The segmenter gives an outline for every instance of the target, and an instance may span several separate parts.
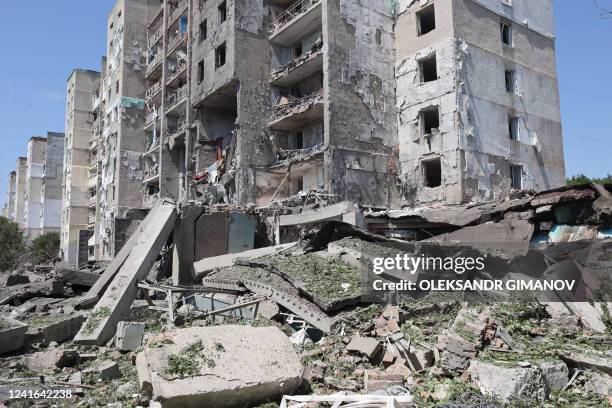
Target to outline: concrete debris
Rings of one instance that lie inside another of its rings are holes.
[[[115,338],[115,344],[118,349],[122,351],[134,351],[142,345],[142,341],[145,328],[145,323],[139,322],[126,322],[122,321],[118,323]]]
[[[381,357],[382,349],[380,342],[373,338],[368,337],[354,336],[346,347],[347,351],[356,353],[367,357],[370,361],[374,361]]]
[[[182,329],[172,332],[167,332],[157,338],[152,338],[139,355],[146,361],[138,367],[138,377],[142,384],[150,382],[153,400],[159,401],[163,407],[199,407],[203,406],[228,407],[242,406],[248,403],[263,402],[294,391],[300,385],[303,369],[298,357],[287,337],[278,328],[270,327],[219,326],[215,327]]]
[[[472,360],[467,371],[473,381],[484,395],[490,395],[496,397],[505,402],[515,399],[534,401],[543,400],[547,398],[547,392],[542,373],[536,368],[514,368],[497,365],[476,360]]]
[[[23,345],[25,340],[25,335],[29,327],[20,322],[8,318],[0,317],[0,355],[20,349]]]
[[[55,369],[57,368],[70,367],[74,366],[78,361],[79,356],[77,351],[59,348],[38,352],[33,354],[24,356],[23,363],[30,371],[37,372],[41,372]]]

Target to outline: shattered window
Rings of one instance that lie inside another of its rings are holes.
[[[219,17],[220,23],[223,23],[227,18],[227,14],[226,1],[223,1],[218,7]]]
[[[216,48],[215,53],[215,67],[218,68],[224,65],[226,61],[226,46],[225,42],[220,45],[220,46]]]
[[[424,186],[432,188],[437,187],[441,185],[441,162],[440,158],[424,161],[422,163],[423,168]]]
[[[507,92],[512,93],[514,92],[515,88],[515,71],[513,70],[506,70],[505,73],[505,87]]]
[[[510,166],[511,188],[515,190],[522,190],[522,166],[518,165],[510,165]]]
[[[420,116],[422,135],[428,135],[434,133],[434,129],[438,130],[439,126],[439,108],[436,106],[421,111]]]
[[[519,122],[518,117],[516,117],[509,115],[508,119],[509,135],[510,139],[513,140],[519,140]]]
[[[438,79],[437,69],[437,65],[436,54],[425,58],[419,61],[420,79],[422,84],[423,83],[434,81]]]
[[[510,46],[512,46],[512,27],[510,23],[508,22],[501,22],[500,24],[501,32],[501,36],[503,44]]]
[[[416,14],[417,20],[417,27],[419,36],[426,34],[432,31],[436,28],[435,21],[435,10],[433,5],[420,11]]]

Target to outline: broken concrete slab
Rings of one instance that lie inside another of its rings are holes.
[[[77,350],[70,350],[59,348],[38,352],[23,357],[23,363],[30,371],[39,372],[52,370],[57,368],[70,367],[76,364],[78,361],[79,356]]]
[[[0,354],[8,353],[19,349],[24,345],[25,335],[28,329],[28,326],[18,321],[3,317],[0,320]]]
[[[272,400],[284,394],[290,394],[300,385],[303,368],[290,340],[277,327],[222,326],[194,327],[164,333],[151,339],[137,358],[138,381],[146,387],[150,384],[152,399],[161,403],[164,408],[192,408],[207,406],[221,408],[250,405]]]
[[[471,360],[478,354],[478,350],[474,343],[465,339],[459,335],[453,332],[446,331],[439,339],[439,347],[442,351],[441,356],[441,366],[443,370],[450,372],[459,372],[465,370],[468,366]]]
[[[233,265],[235,260],[243,258],[248,259],[254,259],[269,255],[273,255],[288,249],[296,245],[298,243],[288,243],[286,244],[261,248],[237,253],[205,258],[194,263],[194,268],[196,275],[196,279],[202,279],[209,273],[216,269]]]
[[[101,275],[99,274],[82,270],[68,269],[60,269],[58,272],[58,276],[65,282],[73,285],[89,287],[91,288],[100,277]]]
[[[117,326],[117,331],[115,337],[115,344],[118,349],[122,351],[134,351],[142,345],[142,341],[145,328],[145,322],[130,322],[120,321]]]
[[[174,228],[174,224],[177,215],[173,204],[165,203],[147,217],[144,228],[137,242],[114,278],[111,284],[97,303],[94,310],[75,338],[76,342],[101,345],[113,336],[116,330],[116,325],[129,308],[137,293],[136,283],[148,273]]]
[[[96,366],[96,370],[97,370],[99,374],[99,378],[104,381],[113,380],[111,379],[120,378],[122,375],[118,363],[113,361],[108,360],[102,362]]]
[[[546,361],[548,362],[543,362],[538,365],[544,377],[544,381],[547,387],[548,392],[555,391],[563,389],[567,384],[569,380],[569,370],[566,364],[562,361]]]
[[[374,338],[356,335],[351,338],[349,343],[346,347],[347,351],[356,353],[362,355],[366,356],[370,360],[375,360],[380,357],[381,357],[382,347],[380,342]]]
[[[366,394],[372,394],[378,391],[385,391],[389,388],[395,386],[404,387],[404,378],[402,374],[389,372],[382,372],[378,370],[365,370],[364,379],[365,390]]]
[[[85,320],[84,316],[77,314],[73,315],[55,314],[50,314],[46,315],[35,315],[24,321],[29,325],[25,341],[29,345],[37,343],[47,345],[51,342],[61,343],[73,339],[78,332]]]
[[[594,355],[565,351],[559,351],[558,353],[559,357],[567,363],[571,367],[593,369],[598,370],[612,376],[612,358],[602,355]]]
[[[544,400],[547,396],[547,392],[542,373],[537,368],[529,367],[525,368],[521,367],[510,367],[474,360],[470,364],[467,372],[473,381],[484,395],[494,396],[505,402],[512,399],[531,400]]]
[[[0,288],[0,305],[37,297],[56,296],[61,296],[64,292],[64,286],[63,281],[56,279],[51,279],[41,282],[34,282],[27,284],[17,285],[5,288]]]
[[[590,371],[585,374],[586,376],[586,380],[584,385],[584,389],[589,392],[599,395],[608,396],[612,395],[612,376],[607,375],[603,373],[595,371]]]
[[[148,225],[150,220],[155,219],[159,206],[163,205],[164,201],[160,200],[151,210],[136,230],[130,237],[128,241],[123,245],[121,249],[106,268],[104,272],[100,277],[93,285],[87,293],[88,297],[99,299],[108,287],[115,276],[134,248],[138,243],[143,232]]]

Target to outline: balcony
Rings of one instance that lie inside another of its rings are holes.
[[[146,90],[145,95],[146,103],[147,101],[148,104],[156,102],[153,100],[159,95],[160,95],[162,88],[162,82],[163,81],[159,80]]]
[[[318,49],[312,50],[306,54],[296,58],[284,66],[277,69],[272,72],[270,81],[271,85],[282,87],[287,87],[296,83],[322,70],[323,54],[321,48],[322,44],[319,44]]]
[[[174,7],[170,6],[169,12],[168,25],[169,26],[171,26],[183,13],[187,8],[188,6],[188,0],[182,0]]]
[[[184,43],[187,37],[187,33],[180,33],[168,39],[167,54],[169,57],[178,47],[178,46]]]
[[[154,47],[159,41],[162,38],[163,34],[163,26],[158,28],[155,32],[150,35],[148,41],[148,45],[150,49]]]
[[[163,3],[162,3],[160,8],[149,22],[147,26],[150,28],[154,26],[159,20],[162,15],[163,15],[164,5]]]
[[[187,63],[183,61],[179,64],[174,66],[171,70],[170,67],[167,72],[168,79],[167,81],[167,85],[170,86],[174,85],[177,80],[182,79],[186,79]]]
[[[158,72],[161,76],[161,64],[163,60],[163,56],[161,52],[158,52],[153,58],[147,65],[145,76],[147,78],[151,76],[155,73],[157,78],[157,76]]]
[[[271,130],[282,131],[287,131],[301,127],[313,121],[322,119],[323,115],[323,89],[320,90],[301,98],[293,98],[282,101],[274,106],[270,126]]]
[[[167,114],[175,113],[173,112],[178,109],[185,101],[187,96],[188,89],[187,85],[183,85],[183,86],[177,89],[169,95],[167,99],[166,98]]]
[[[89,198],[88,206],[91,208],[95,208],[97,204],[97,196],[93,196]]]
[[[148,113],[145,119],[144,129],[146,130],[151,127],[157,122],[159,122],[159,113],[158,115],[159,107],[154,107],[156,108],[152,111],[148,112]]]
[[[315,31],[322,26],[322,8],[320,0],[299,0],[274,19],[272,26],[273,26],[270,41],[282,46],[288,47],[296,42],[301,38]]]

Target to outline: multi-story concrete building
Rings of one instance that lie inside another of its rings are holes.
[[[90,137],[94,120],[92,112],[93,94],[100,84],[100,73],[95,71],[75,69],[71,74],[67,82],[65,128],[66,136],[64,154],[64,167],[62,189],[63,195],[62,199],[60,251],[65,262],[72,266],[78,266],[88,262],[89,222],[89,211]]]
[[[27,168],[25,184],[25,194],[24,201],[25,205],[23,217],[23,225],[26,235],[33,239],[42,234],[43,196],[43,182],[45,163],[45,157],[47,146],[47,139],[43,137],[33,137],[28,141],[27,154]]]
[[[18,157],[16,164],[16,189],[15,198],[14,215],[13,219],[20,227],[24,228],[24,216],[26,204],[25,198],[26,194],[27,166],[27,157]]]
[[[177,200],[186,198],[186,144],[192,140],[190,126],[192,114],[189,91],[189,84],[191,60],[187,45],[191,43],[190,26],[193,2],[188,0],[169,0],[162,2],[157,0],[147,27],[147,36],[148,52],[146,74],[146,91],[147,117],[145,122],[144,187],[144,205],[149,208],[160,196],[173,198]]]
[[[47,146],[44,157],[44,170],[41,197],[42,195],[42,205],[41,222],[40,227],[43,234],[54,232],[59,233],[61,229],[62,197],[62,186],[64,162],[64,152],[65,138],[64,133],[51,132],[47,132]]]
[[[10,220],[15,221],[15,203],[17,191],[17,171],[11,171],[8,176],[7,195],[6,194],[5,211],[4,216]]]
[[[405,204],[435,203],[454,203],[488,200],[507,196],[511,189],[526,189],[541,190],[562,186],[565,182],[563,151],[555,57],[554,25],[552,0],[534,2],[526,0],[432,0],[400,2],[395,25],[397,100],[400,152]]]
[[[99,209],[99,224],[100,259],[109,259],[113,257],[118,246],[115,241],[115,223],[118,218],[123,218],[129,210],[142,207],[143,154],[145,149],[145,94],[144,77],[146,68],[147,38],[147,23],[150,19],[153,11],[152,0],[118,0],[108,17],[107,24],[108,31],[106,72],[100,87],[105,109],[102,125],[102,139],[98,149],[98,163],[100,174],[100,186],[98,191]]]

